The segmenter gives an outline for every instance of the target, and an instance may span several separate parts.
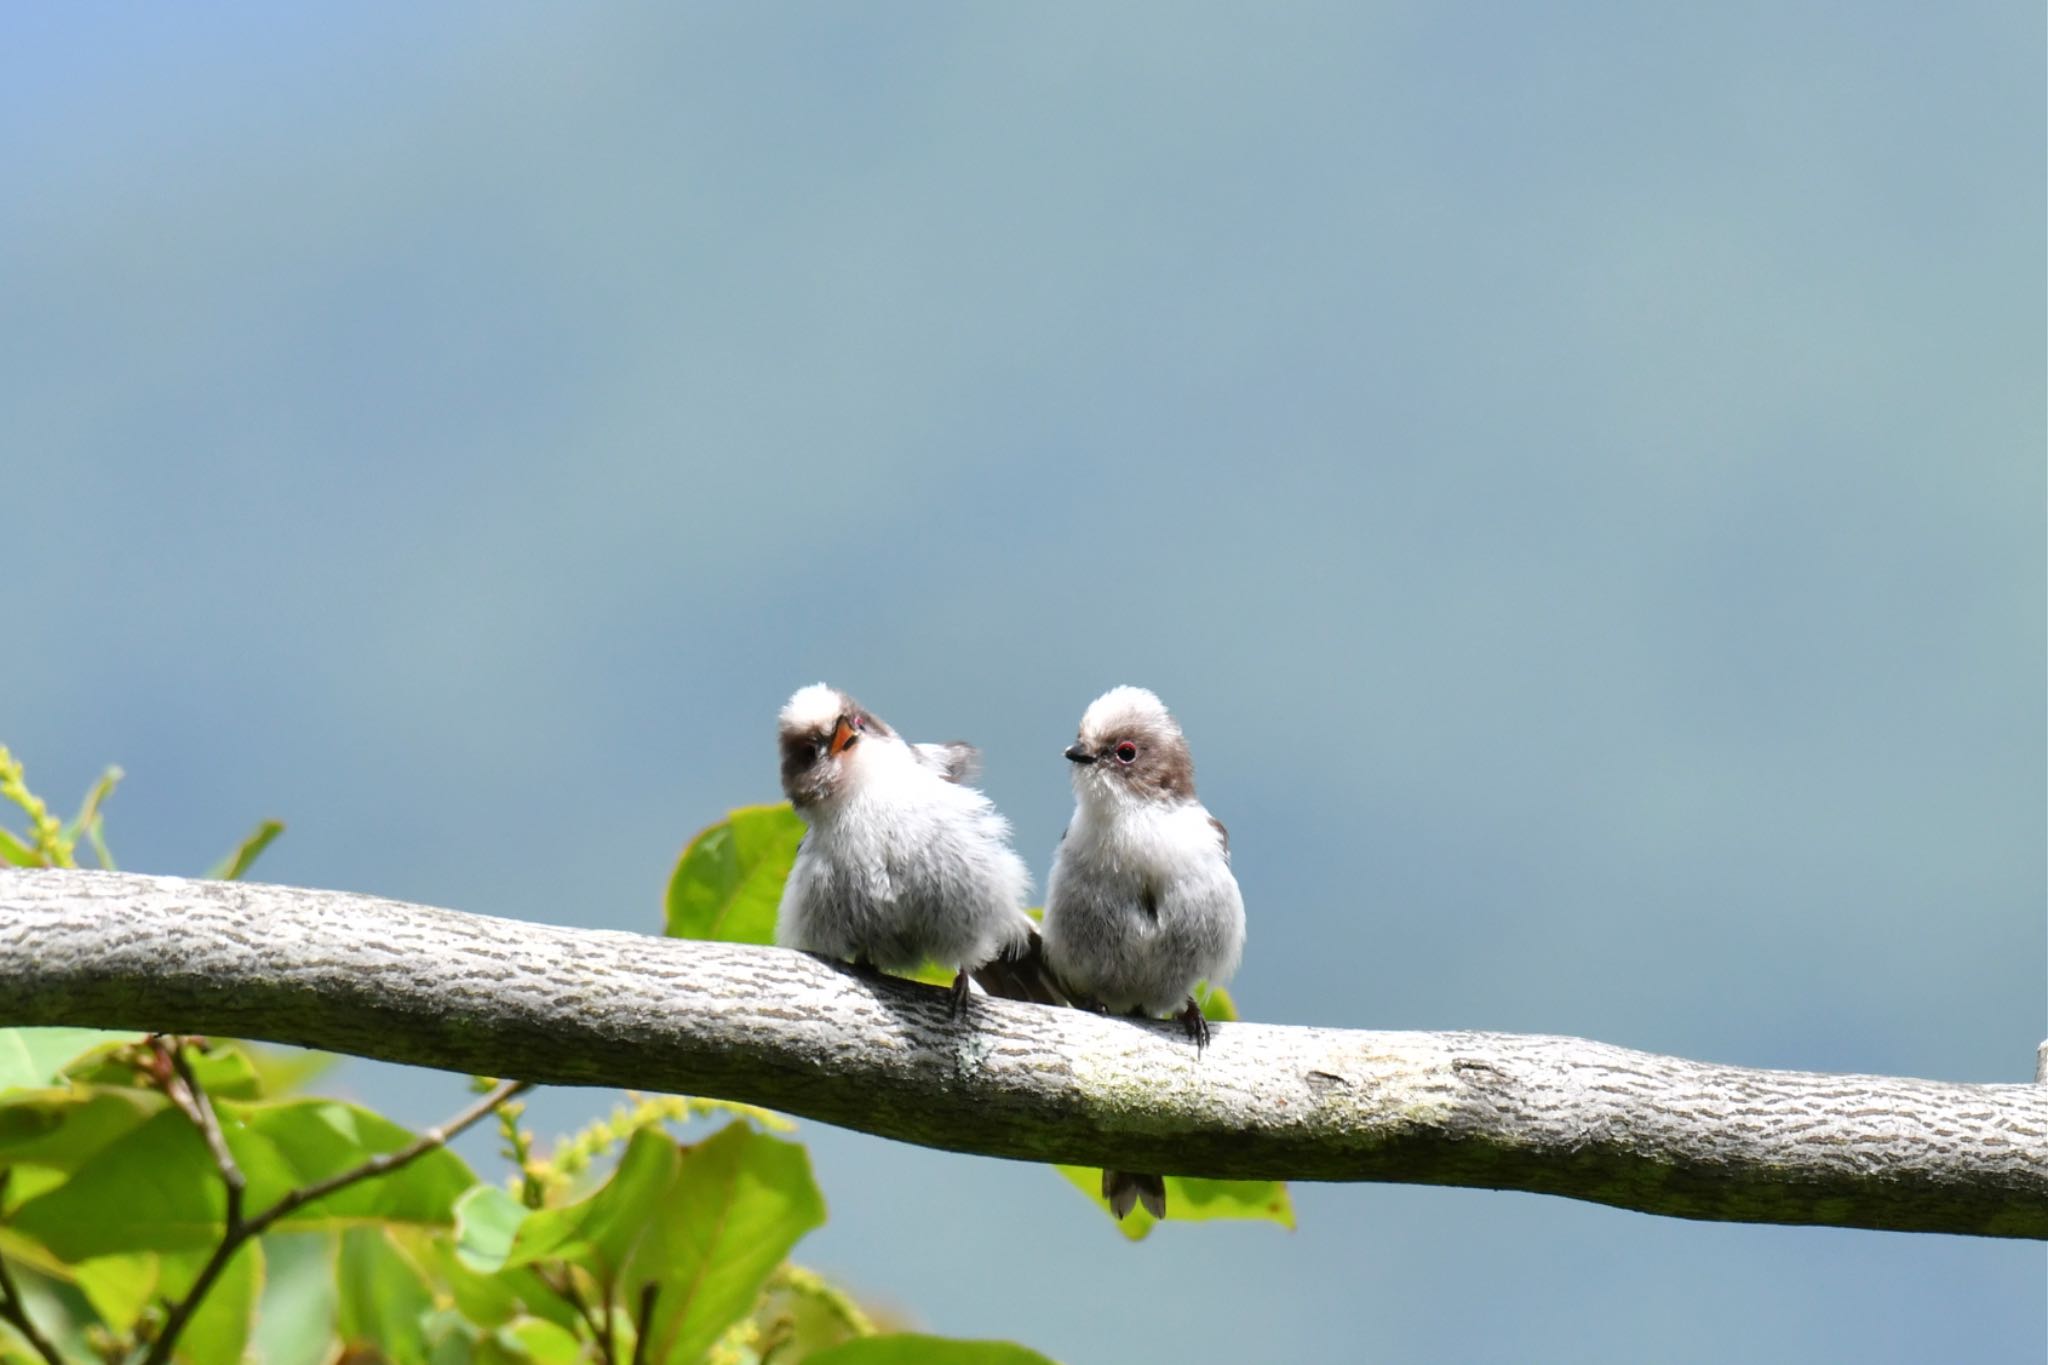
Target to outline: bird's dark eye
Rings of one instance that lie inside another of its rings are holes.
[[[1133,762],[1137,756],[1138,750],[1136,745],[1128,741],[1124,741],[1116,746],[1114,750],[1115,756],[1119,762],[1127,765]]]

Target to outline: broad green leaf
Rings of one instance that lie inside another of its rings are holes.
[[[324,1232],[267,1233],[262,1239],[265,1250],[266,1272],[253,1341],[253,1355],[265,1365],[323,1365],[334,1358],[337,1308],[337,1236]]]
[[[261,854],[285,829],[283,823],[273,819],[266,819],[229,854],[210,868],[204,875],[207,879],[239,880]]]
[[[233,1365],[241,1360],[248,1341],[263,1282],[263,1250],[259,1239],[253,1239],[238,1248],[197,1308],[178,1342],[173,1358],[194,1365]]]
[[[915,1334],[891,1334],[856,1339],[805,1357],[806,1365],[1055,1365],[1049,1357],[1009,1342],[956,1340]]]
[[[646,1128],[634,1134],[611,1179],[588,1199],[563,1208],[531,1212],[519,1226],[505,1263],[519,1267],[543,1260],[564,1260],[586,1268],[603,1283],[613,1283],[634,1248],[650,1230],[654,1210],[661,1205],[675,1181],[679,1160],[676,1143],[658,1130]],[[489,1264],[481,1255],[473,1264]]]
[[[517,1359],[539,1365],[579,1365],[587,1359],[581,1341],[574,1333],[558,1323],[538,1318],[524,1318],[500,1328],[494,1335],[497,1341],[516,1352]]]
[[[703,1143],[682,1151],[678,1176],[658,1205],[648,1211],[649,1227],[629,1263],[619,1298],[623,1304],[638,1305],[643,1287],[653,1285],[654,1300],[644,1358],[653,1365],[686,1365],[699,1360],[729,1325],[752,1310],[770,1274],[804,1233],[822,1224],[826,1213],[802,1145],[766,1137],[737,1122]]]
[[[132,1129],[108,1142],[79,1164],[67,1181],[24,1202],[12,1215],[15,1228],[37,1238],[67,1262],[134,1251],[191,1251],[208,1249],[218,1241],[225,1211],[224,1187],[199,1134],[182,1113],[165,1108]]]
[[[57,1079],[68,1065],[86,1053],[105,1045],[131,1042],[141,1035],[82,1028],[0,1028],[0,1091],[21,1087],[43,1087]]]
[[[368,1355],[398,1365],[426,1365],[429,1354],[425,1320],[434,1307],[433,1297],[414,1265],[399,1252],[380,1227],[354,1227],[342,1233],[338,1269],[338,1331],[345,1348],[373,1348],[382,1355]]]
[[[242,1045],[234,1043],[216,1043],[205,1052],[188,1054],[188,1061],[198,1084],[215,1101],[258,1099],[262,1093],[261,1077],[251,1057]]]
[[[56,1183],[56,1178],[37,1180],[37,1176],[59,1177],[80,1167],[108,1144],[133,1131],[167,1106],[161,1094],[130,1089],[74,1086],[14,1091],[0,1098],[0,1167],[13,1173],[6,1192],[10,1203],[23,1203],[30,1195]]]
[[[455,1310],[444,1308],[431,1311],[423,1321],[424,1336],[428,1345],[427,1365],[512,1365],[494,1343],[485,1338]]]
[[[469,1267],[458,1252],[456,1243],[441,1230],[418,1228],[393,1228],[394,1240],[450,1299],[463,1318],[480,1329],[490,1330],[529,1316],[543,1317],[571,1330],[579,1323],[575,1309],[541,1279],[532,1267],[512,1267],[486,1273]],[[481,1184],[457,1203],[458,1237],[467,1210],[480,1190],[504,1194]]]
[[[97,1257],[81,1262],[70,1269],[73,1280],[101,1319],[118,1330],[125,1330],[133,1324],[156,1295],[160,1277],[160,1260],[155,1253],[140,1252]]]
[[[244,1105],[218,1104],[230,1146],[248,1181],[248,1205],[253,1211],[265,1208],[291,1190],[351,1170],[373,1156],[398,1150],[412,1143],[415,1135],[371,1110],[333,1100],[307,1099]],[[452,1222],[455,1201],[477,1181],[465,1162],[445,1148],[437,1148],[394,1170],[355,1183],[289,1214],[280,1226],[299,1227],[367,1220],[446,1225]]]
[[[666,902],[666,932],[669,936],[771,945],[779,899],[804,831],[804,824],[787,803],[739,808],[698,834],[683,851],[669,885]]]
[[[456,1253],[465,1265],[478,1272],[491,1273],[504,1265],[520,1227],[531,1211],[500,1187],[479,1184],[463,1194],[455,1206],[456,1234]]]

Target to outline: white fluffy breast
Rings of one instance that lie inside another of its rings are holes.
[[[1212,862],[1228,867],[1223,842],[1205,807],[1195,800],[1169,804],[1129,797],[1120,792],[1108,795],[1109,809],[1090,809],[1090,802],[1082,801],[1071,827],[1060,853],[1115,868],[1168,876],[1182,875]]]

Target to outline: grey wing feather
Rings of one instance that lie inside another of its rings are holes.
[[[932,768],[948,781],[960,783],[978,776],[981,770],[980,751],[965,742],[954,741],[942,743],[922,743],[913,745],[914,752],[925,766]]]
[[[1007,950],[970,974],[990,995],[1057,1006],[1069,1004],[1071,993],[1052,970],[1044,955],[1042,937],[1035,927],[1026,941]]]
[[[1228,863],[1230,851],[1228,831],[1222,822],[1212,815],[1209,818],[1209,824],[1217,833],[1221,842],[1226,861]]]

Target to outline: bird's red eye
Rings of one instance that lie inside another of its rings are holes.
[[[1138,753],[1137,746],[1129,741],[1125,741],[1116,746],[1114,753],[1118,761],[1124,764],[1129,764],[1134,761]]]

